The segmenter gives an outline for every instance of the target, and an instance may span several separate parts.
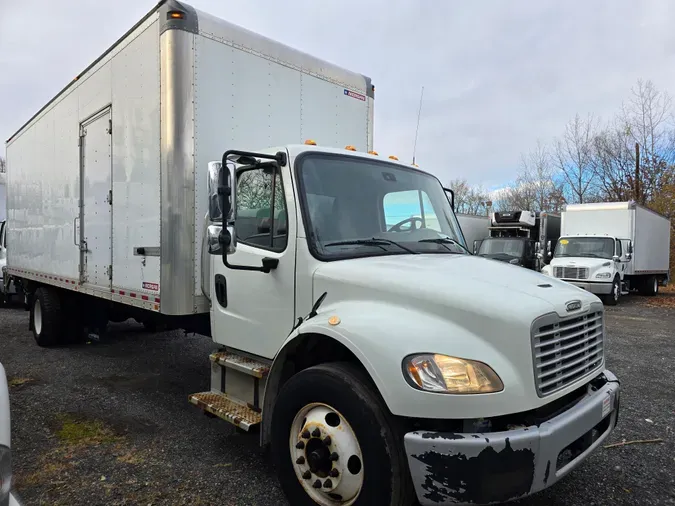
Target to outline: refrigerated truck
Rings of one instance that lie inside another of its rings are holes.
[[[475,245],[476,254],[483,257],[525,267],[538,271],[547,264],[552,255],[552,251],[560,235],[561,219],[560,214],[527,210],[491,212],[488,235]]]
[[[561,236],[550,264],[543,273],[564,280],[601,296],[611,305],[617,304],[621,295],[637,289],[643,295],[656,295],[660,285],[665,286],[669,279],[670,233],[671,227],[669,219],[633,201],[612,203],[595,203],[567,205],[562,214]]]
[[[210,389],[187,396],[190,403],[245,430],[259,430],[261,445],[270,446],[282,489],[292,505],[489,503],[525,496],[548,487],[579,465],[616,427],[620,381],[605,367],[603,307],[596,296],[533,272],[474,257],[463,246],[457,218],[439,180],[421,169],[372,153],[373,86],[368,78],[296,51],[174,1],[162,2],[8,140],[9,220],[9,271],[30,295],[30,327],[39,346],[61,343],[84,327],[103,328],[108,320],[132,317],[205,333],[217,344],[209,359]],[[426,220],[414,212],[391,224],[384,203],[414,194]],[[568,354],[583,349],[581,360]]]

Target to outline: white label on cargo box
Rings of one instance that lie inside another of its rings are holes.
[[[143,282],[143,286],[142,284],[143,289],[148,290],[155,291],[159,291],[159,283]]]

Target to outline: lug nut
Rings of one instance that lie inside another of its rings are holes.
[[[302,477],[307,480],[311,478],[311,472],[308,470],[303,473]]]
[[[305,443],[303,441],[299,441],[296,445],[296,449],[300,449],[301,450],[305,448]]]
[[[321,488],[321,484],[320,480],[317,479],[313,484],[313,488]]]
[[[330,446],[331,444],[331,438],[330,436],[326,436],[322,441],[325,446]]]
[[[335,452],[333,452],[330,456],[330,460],[333,461],[337,461],[339,459],[339,455]]]
[[[321,436],[321,432],[319,428],[315,428],[313,432],[312,431],[312,436],[317,438]]]
[[[303,465],[305,462],[305,457],[301,456],[296,460],[296,464],[301,465]]]
[[[336,468],[332,468],[329,474],[329,475],[334,478],[339,476],[339,470]]]
[[[304,439],[308,439],[310,438],[310,434],[308,430],[304,430],[301,435],[302,438]]]
[[[332,481],[329,479],[328,479],[323,483],[324,488],[332,488]]]

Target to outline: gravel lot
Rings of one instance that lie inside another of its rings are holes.
[[[0,309],[0,359],[7,371],[10,385],[15,486],[25,505],[232,505],[285,505],[280,488],[256,437],[240,433],[227,423],[206,417],[187,403],[187,394],[208,389],[208,354],[214,346],[208,338],[171,333],[147,334],[139,324],[117,324],[108,340],[47,350],[36,347],[28,327],[28,313],[19,308]],[[581,467],[548,491],[514,504],[527,505],[640,505],[675,504],[675,292],[653,298],[627,297],[615,308],[607,308],[608,367],[621,378],[623,389],[620,423],[608,443],[659,438],[664,442],[601,448]]]

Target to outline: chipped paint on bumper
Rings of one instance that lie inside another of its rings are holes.
[[[620,400],[620,384],[615,375],[605,369],[606,383],[596,391],[591,391],[573,407],[541,425],[502,432],[463,434],[417,431],[406,434],[404,440],[411,474],[418,499],[422,505],[455,504],[488,504],[516,499],[542,490],[552,485],[576,467],[606,439],[617,423]],[[571,460],[558,458],[567,449],[572,452]]]

